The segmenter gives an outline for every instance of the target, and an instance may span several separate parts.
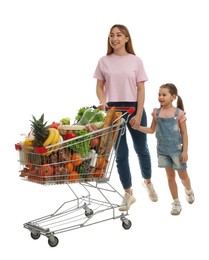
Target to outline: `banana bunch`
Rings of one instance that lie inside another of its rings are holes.
[[[59,143],[61,141],[61,137],[59,132],[58,129],[54,128],[48,128],[49,132],[49,134],[47,138],[43,144],[44,147],[51,146],[53,147],[48,148],[47,156],[51,154],[51,152],[59,147],[59,144],[58,146],[56,145],[55,147],[55,144]]]

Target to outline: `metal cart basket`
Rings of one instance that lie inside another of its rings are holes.
[[[42,234],[48,238],[48,243],[51,247],[55,247],[59,241],[55,235],[64,232],[84,227],[112,219],[121,219],[123,229],[129,229],[132,225],[131,221],[127,219],[128,210],[121,212],[118,210],[121,205],[121,201],[123,197],[109,182],[114,164],[116,154],[121,137],[123,134],[130,114],[134,112],[134,108],[119,108],[124,111],[123,114],[128,114],[126,119],[122,116],[113,122],[111,126],[99,129],[81,136],[46,147],[37,148],[25,146],[19,143],[15,145],[18,155],[20,177],[24,180],[44,185],[52,185],[65,184],[69,187],[74,199],[65,202],[53,213],[48,215],[25,223],[23,227],[29,230],[33,239],[38,239]],[[91,144],[96,140],[100,142],[92,148]],[[94,192],[94,197],[91,196]]]

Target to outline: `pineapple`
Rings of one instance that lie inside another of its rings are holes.
[[[31,120],[31,129],[32,133],[34,136],[34,140],[32,141],[33,147],[42,147],[45,140],[47,139],[49,132],[48,130],[49,126],[47,126],[47,122],[44,122],[44,114],[42,114],[42,116],[38,120],[33,116],[32,115],[33,120]]]

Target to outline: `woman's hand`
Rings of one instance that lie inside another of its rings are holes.
[[[97,106],[98,109],[102,111],[106,111],[107,104],[105,103],[103,104],[99,104],[101,105]]]

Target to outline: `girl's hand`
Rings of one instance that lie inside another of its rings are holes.
[[[135,130],[141,131],[142,129],[143,128],[139,125],[135,124],[132,128]]]
[[[188,156],[187,152],[184,152],[184,150],[181,154],[180,158],[181,162],[182,163],[186,163],[188,160]]]

